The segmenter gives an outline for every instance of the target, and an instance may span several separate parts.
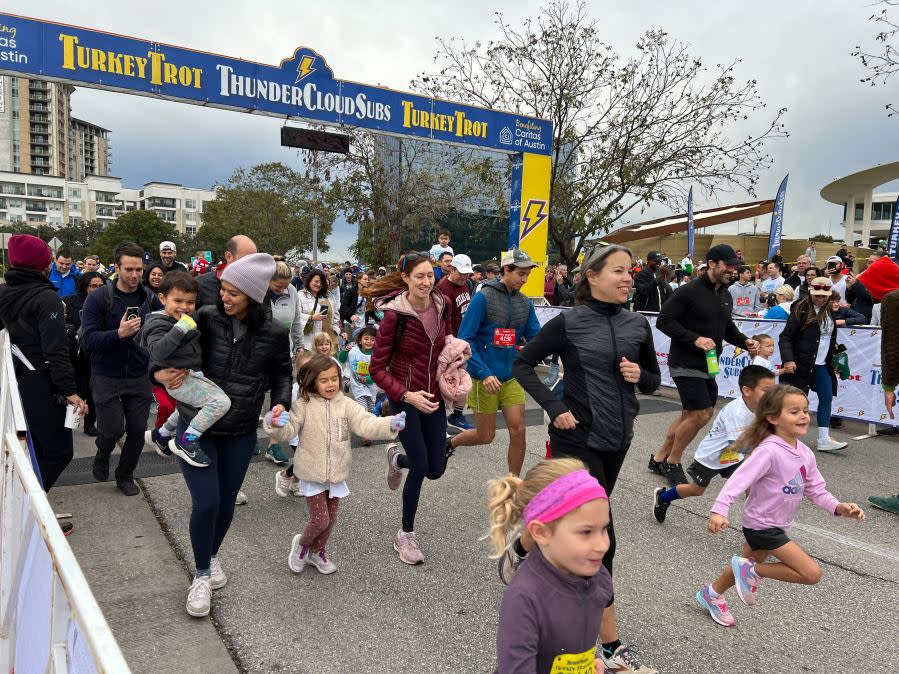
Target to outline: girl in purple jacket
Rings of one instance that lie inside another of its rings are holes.
[[[865,512],[855,503],[840,503],[826,488],[825,481],[818,470],[813,452],[798,439],[806,434],[809,422],[808,401],[800,389],[789,385],[780,385],[768,391],[758,404],[754,422],[737,441],[737,447],[756,448],[727,482],[714,503],[708,525],[709,532],[715,534],[729,527],[727,516],[732,502],[749,490],[742,512],[743,532],[745,539],[742,556],[734,555],[730,564],[713,583],[704,585],[696,596],[697,601],[719,625],[733,626],[735,621],[723,597],[724,592],[735,584],[740,601],[750,606],[755,603],[761,577],[787,582],[813,585],[820,581],[822,573],[818,564],[786,534],[794,520],[803,497],[836,516],[850,517],[862,522],[865,518]],[[777,562],[766,562],[769,555],[775,557]]]
[[[604,671],[596,652],[596,641],[604,609],[612,602],[612,576],[601,562],[609,546],[610,509],[605,490],[578,459],[567,458],[542,461],[527,472],[523,480],[512,474],[490,482],[488,507],[491,523],[490,536],[496,559],[504,554],[520,522],[537,543],[510,582],[501,603],[497,640],[497,674]]]

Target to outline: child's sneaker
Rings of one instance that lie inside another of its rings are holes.
[[[623,644],[615,649],[614,653],[607,655],[600,644],[597,647],[597,652],[602,654],[602,659],[606,672],[614,673],[627,672],[632,672],[642,674],[658,674],[656,670],[644,664],[640,661],[636,646]]]
[[[370,446],[372,443],[371,439],[367,438],[363,438],[362,441],[362,445],[366,447]]]
[[[167,457],[172,456],[172,452],[168,446],[170,438],[162,436],[158,429],[154,428],[145,432],[145,444],[151,444],[159,455]]]
[[[736,555],[732,557],[731,564],[735,579],[735,585],[737,593],[742,602],[748,606],[753,606],[756,602],[759,582],[760,578],[755,570],[755,560],[744,558]]]
[[[316,568],[321,574],[328,575],[334,573],[337,569],[336,565],[328,559],[325,548],[317,552],[309,551],[305,558],[305,563]]]
[[[387,467],[386,478],[389,490],[397,490],[402,480],[402,470],[399,466],[397,460],[400,451],[397,444],[392,444],[387,446]]]
[[[284,451],[279,444],[270,444],[265,453],[265,458],[268,460],[273,462],[277,465],[285,465],[289,460],[289,456]]]
[[[298,480],[287,475],[285,470],[275,472],[275,493],[280,497],[287,497],[291,492],[295,492],[298,488]]]
[[[305,546],[300,543],[301,534],[296,534],[292,540],[292,544],[288,558],[288,568],[295,573],[300,573],[305,569],[306,563],[306,559],[310,552],[309,546]]]
[[[172,453],[176,455],[190,465],[199,468],[204,468],[209,466],[210,460],[200,446],[198,438],[185,432],[179,436],[171,439],[168,446]]]
[[[735,626],[735,619],[729,611],[726,601],[720,595],[714,599],[710,593],[711,585],[705,584],[700,591],[697,592],[696,597],[697,603],[702,607],[707,610],[714,621],[722,626],[731,627]]]
[[[654,516],[658,523],[664,523],[670,503],[663,502],[660,497],[667,490],[663,487],[659,487],[654,490],[653,511]]]

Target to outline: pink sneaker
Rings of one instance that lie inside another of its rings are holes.
[[[398,445],[394,444],[390,444],[387,448],[387,468],[386,477],[388,486],[390,490],[397,490],[402,480],[402,471],[397,462],[400,451]]]
[[[417,542],[414,532],[406,532],[399,530],[396,535],[394,543],[394,548],[399,554],[401,561],[409,565],[415,565],[423,563],[424,557]]]

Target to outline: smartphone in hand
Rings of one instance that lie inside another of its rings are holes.
[[[140,307],[126,307],[126,320],[131,320],[135,318],[140,318]]]

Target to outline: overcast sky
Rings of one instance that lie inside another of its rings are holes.
[[[885,117],[884,104],[899,101],[899,80],[887,88],[861,85],[864,69],[850,53],[857,43],[874,48],[875,27],[866,18],[876,10],[868,0],[806,0],[709,3],[691,0],[669,3],[656,0],[593,0],[587,5],[600,22],[602,37],[626,57],[643,31],[658,27],[691,45],[691,54],[711,64],[742,58],[735,75],[740,80],[755,78],[770,111],[788,107],[785,123],[791,137],[769,143],[775,165],[761,177],[758,198],[773,198],[783,174],[790,173],[784,229],[784,237],[806,236],[819,232],[841,234],[842,209],[826,202],[818,195],[822,186],[838,176],[899,159],[899,119]],[[540,3],[529,0],[457,0],[451,4],[363,0],[315,4],[266,0],[220,2],[163,0],[134,5],[117,0],[65,1],[6,0],[3,11],[114,32],[276,65],[299,45],[307,45],[325,56],[337,77],[406,90],[412,77],[432,68],[436,36],[458,36],[470,40],[496,38],[493,12],[499,9],[513,26],[537,15]],[[279,120],[81,88],[72,98],[73,114],[111,129],[112,172],[133,188],[153,179],[203,188],[226,180],[236,167],[277,160],[300,166],[295,152],[279,146]],[[356,238],[355,228],[339,222],[330,240],[333,257],[343,259],[347,245]],[[746,194],[732,193],[711,204],[697,198],[696,209],[748,199]],[[666,211],[654,210],[630,221],[665,215]],[[769,117],[762,113],[757,128]]]

